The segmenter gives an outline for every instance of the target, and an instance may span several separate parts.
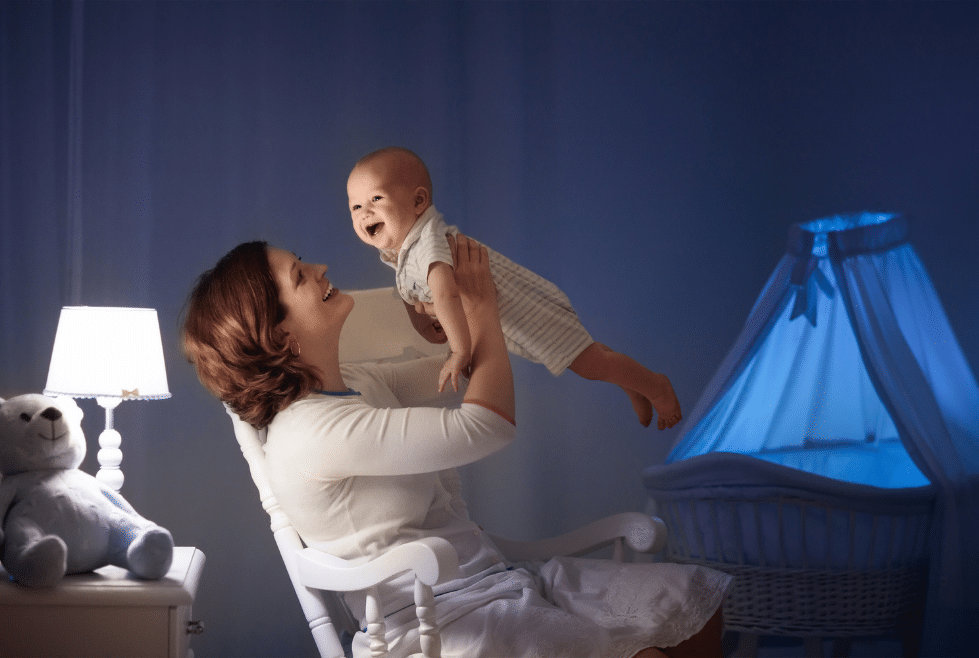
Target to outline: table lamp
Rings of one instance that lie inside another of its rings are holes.
[[[166,375],[158,318],[156,309],[70,306],[62,308],[58,325],[44,394],[51,396],[69,396],[75,398],[94,398],[105,410],[106,419],[105,430],[100,434],[98,460],[101,467],[96,478],[117,492],[121,488],[124,478],[120,466],[122,460],[121,435],[113,428],[113,410],[124,400],[165,399],[171,397]]]

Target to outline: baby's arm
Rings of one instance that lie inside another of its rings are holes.
[[[452,267],[445,262],[435,262],[429,267],[428,284],[431,291],[435,313],[441,326],[447,337],[450,348],[450,355],[440,374],[438,390],[443,392],[446,381],[450,381],[454,390],[458,391],[458,380],[460,372],[469,365],[472,350],[470,333]]]

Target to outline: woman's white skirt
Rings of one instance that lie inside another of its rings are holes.
[[[731,583],[731,576],[705,567],[667,563],[617,563],[606,560],[575,558],[556,558],[547,562],[520,563],[507,568],[500,566],[462,583],[462,587],[436,595],[436,611],[444,658],[629,658],[645,647],[672,647],[699,632],[721,605]],[[420,650],[413,606],[387,616],[387,638],[392,657],[403,657]],[[354,657],[369,656],[368,639],[362,631],[353,639]]]

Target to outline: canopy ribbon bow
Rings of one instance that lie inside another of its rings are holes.
[[[123,399],[128,398],[135,398],[139,397],[139,389],[137,388],[133,390],[128,390],[122,389],[122,394],[121,396]]]
[[[793,268],[790,282],[792,288],[795,292],[795,300],[790,320],[793,320],[801,315],[805,316],[812,326],[816,327],[818,290],[822,290],[827,297],[834,298],[834,288],[826,276],[818,266],[819,258],[810,254],[807,258],[801,258]]]

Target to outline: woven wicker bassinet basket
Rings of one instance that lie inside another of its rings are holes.
[[[670,466],[657,467],[661,472],[645,478],[649,494],[669,531],[663,559],[675,562],[702,564],[732,574],[736,579],[723,611],[726,630],[773,636],[802,637],[846,637],[884,634],[920,624],[927,584],[929,534],[934,498],[933,487],[891,490],[843,483],[799,472],[805,483],[821,485],[809,489],[781,484],[764,485],[737,483],[738,464],[731,464],[732,483],[674,489],[664,485],[678,480],[669,476]]]

